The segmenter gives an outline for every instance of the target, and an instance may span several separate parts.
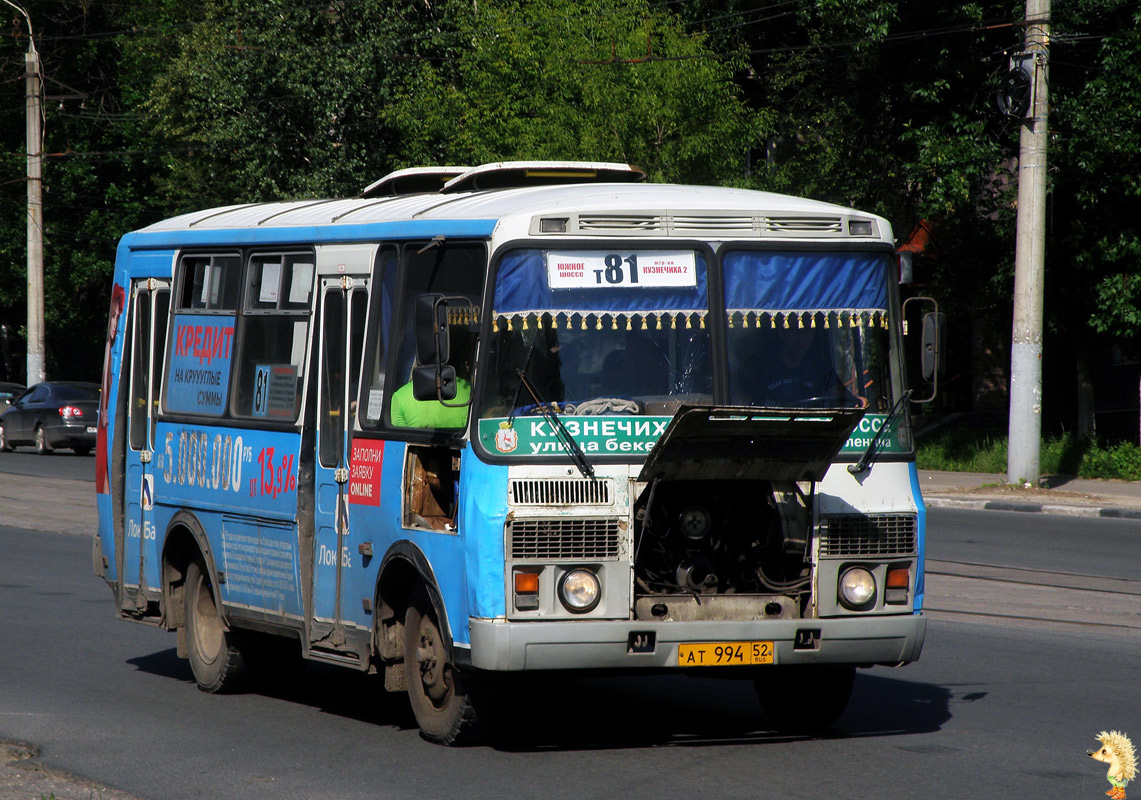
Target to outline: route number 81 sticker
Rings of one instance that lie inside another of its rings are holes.
[[[548,284],[551,289],[696,287],[696,259],[693,251],[604,252],[592,251],[548,252],[546,258]]]

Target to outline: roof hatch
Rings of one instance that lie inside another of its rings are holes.
[[[420,167],[403,169],[392,172],[365,188],[359,197],[366,199],[423,193],[439,192],[447,182],[469,171],[471,167],[461,166],[439,166],[437,167]]]
[[[449,193],[484,190],[581,183],[628,183],[644,181],[646,175],[641,169],[627,164],[603,162],[541,161],[514,161],[487,164],[471,169],[449,181],[441,191]]]

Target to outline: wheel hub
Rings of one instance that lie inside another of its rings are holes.
[[[434,703],[438,703],[447,697],[450,687],[446,678],[445,664],[446,660],[438,638],[430,625],[421,625],[419,644],[416,655],[422,684],[425,693]]]

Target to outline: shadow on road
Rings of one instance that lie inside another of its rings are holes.
[[[589,677],[582,674],[513,677],[504,684],[496,735],[491,743],[497,750],[518,751],[615,749],[660,746],[693,746],[782,742],[803,738],[771,729],[749,681],[675,675]],[[950,718],[951,691],[946,687],[907,680],[882,670],[858,672],[850,707],[823,737],[834,739],[913,735],[937,732]],[[256,687],[254,691],[263,696],[307,705],[329,714],[412,732],[416,728],[405,696],[385,693],[381,678],[310,662],[302,680],[287,687]],[[138,670],[189,683],[194,682],[187,662],[168,649],[128,661]]]

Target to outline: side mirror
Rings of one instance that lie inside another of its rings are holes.
[[[446,298],[440,294],[421,294],[415,300],[415,331],[417,362],[423,366],[447,363],[450,356],[450,344]]]
[[[919,303],[921,308],[928,305],[932,310],[923,312],[919,320],[920,333],[919,342],[913,342],[904,348],[908,356],[909,367],[913,369],[918,365],[918,377],[931,386],[930,396],[921,399],[912,397],[912,403],[919,404],[931,402],[937,396],[939,380],[943,375],[946,358],[946,315],[940,312],[936,301],[928,297],[914,297],[906,300],[902,305],[903,325],[903,336],[909,337],[908,306],[913,303]]]
[[[412,390],[414,399],[422,401],[446,401],[453,400],[457,394],[456,374],[454,366],[446,365],[431,365],[415,367],[412,372]]]
[[[944,373],[946,357],[946,315],[941,312],[935,311],[924,314],[922,324],[921,353],[921,372],[924,380],[928,382],[936,382]]]

